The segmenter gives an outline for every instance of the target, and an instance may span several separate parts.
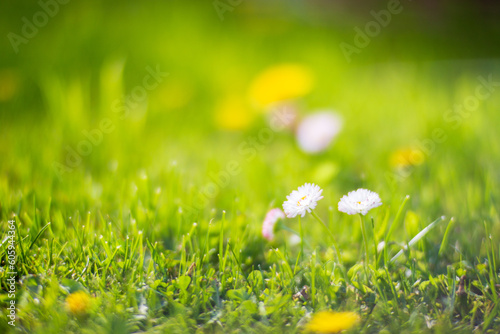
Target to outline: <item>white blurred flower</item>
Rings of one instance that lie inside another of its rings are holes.
[[[341,130],[342,126],[342,119],[336,113],[329,111],[320,111],[304,118],[297,127],[296,136],[300,149],[307,153],[317,153],[327,149],[333,140]]]
[[[294,190],[291,194],[286,197],[288,199],[283,204],[283,208],[285,213],[288,218],[293,218],[298,215],[304,217],[306,212],[311,212],[316,206],[318,201],[324,197],[321,196],[322,190],[320,187],[314,184],[307,183],[297,189],[299,190]]]
[[[142,320],[147,318],[149,308],[148,307],[146,304],[146,302],[145,298],[141,296],[141,300],[140,304],[138,308],[138,312],[134,317],[135,319]]]
[[[285,215],[282,210],[278,208],[274,208],[269,211],[266,215],[262,225],[262,234],[264,238],[270,241],[274,240],[274,231],[275,225],[279,219],[281,219],[285,218]]]
[[[348,195],[344,195],[340,200],[338,204],[338,210],[347,214],[352,215],[360,213],[366,215],[368,211],[383,204],[378,194],[369,190],[363,189],[357,189],[357,190],[349,192]]]
[[[379,252],[379,253],[383,251],[386,245],[385,241],[381,241],[377,246],[377,252]]]
[[[289,245],[292,246],[299,244],[301,242],[301,238],[297,235],[294,234],[289,237]]]

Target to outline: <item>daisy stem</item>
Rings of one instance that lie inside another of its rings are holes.
[[[311,214],[324,226],[330,236],[332,240],[333,247],[336,254],[341,272],[344,277],[345,283],[348,284],[352,284],[349,278],[346,270],[343,264],[343,262],[340,255],[339,249],[335,241],[335,237],[328,227],[320,217],[316,214],[314,210],[311,210]]]
[[[374,265],[376,271],[378,268],[378,253],[377,246],[378,244],[376,234],[374,228],[374,221],[372,216],[371,221],[371,223],[373,239],[373,243],[374,259]]]
[[[320,217],[312,210],[311,213],[315,219],[319,221],[325,228],[329,234],[332,239],[333,247],[336,253],[339,264],[340,264],[343,266],[339,251],[339,250],[335,241],[335,238],[333,234],[328,227]]]
[[[367,267],[368,261],[369,260],[368,253],[368,244],[366,234],[366,228],[364,223],[363,218],[361,214],[359,214],[361,227],[362,231],[364,244],[365,252],[365,268]]]
[[[301,252],[301,260],[303,260],[304,251],[303,244],[304,239],[303,236],[303,230],[301,221],[301,217],[299,216],[298,215],[299,225],[300,238]]]

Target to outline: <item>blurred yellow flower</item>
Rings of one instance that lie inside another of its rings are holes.
[[[91,298],[86,292],[82,291],[78,291],[70,294],[66,299],[66,305],[69,311],[75,315],[82,315],[86,314],[89,310],[91,305]]]
[[[311,91],[313,84],[313,75],[309,69],[299,64],[280,64],[267,69],[260,73],[252,82],[249,89],[249,99],[260,108],[264,108],[274,103],[285,101],[301,97],[305,95]]]
[[[412,148],[407,148],[403,149],[400,149],[393,152],[390,158],[390,163],[391,167],[396,168],[404,168],[410,166],[414,166],[421,165],[425,161],[425,157],[424,153],[420,150]]]
[[[351,312],[342,312],[324,311],[316,313],[306,327],[306,330],[317,333],[337,333],[341,331],[349,329],[355,326],[359,321],[359,317],[357,313]]]
[[[216,125],[221,129],[230,130],[241,130],[246,128],[250,125],[253,120],[254,116],[253,112],[251,112],[245,104],[245,101],[241,98],[237,96],[228,96],[219,102],[216,107],[214,116]]]
[[[19,78],[18,74],[14,70],[8,69],[2,69],[0,72],[0,101],[7,101],[13,98],[16,94],[18,90],[19,86]]]

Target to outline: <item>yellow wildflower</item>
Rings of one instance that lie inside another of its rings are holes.
[[[349,329],[355,326],[359,321],[359,317],[357,313],[351,312],[342,312],[324,311],[316,313],[306,327],[306,330],[317,333],[337,333],[341,331]]]
[[[301,65],[295,64],[280,64],[267,69],[260,73],[252,82],[249,89],[249,97],[251,101],[255,103],[258,107],[263,108],[267,107],[273,103],[285,101],[302,97],[311,91],[313,84],[313,77],[309,69]]]
[[[424,153],[420,150],[412,148],[407,148],[405,149],[401,149],[397,150],[391,155],[390,160],[390,165],[394,168],[405,168],[405,167],[421,165],[425,161],[425,157]]]
[[[82,291],[78,291],[70,294],[66,299],[66,305],[69,311],[75,315],[83,315],[87,313],[90,308],[91,304],[91,298],[86,292]]]
[[[221,129],[230,130],[239,130],[246,129],[251,123],[253,121],[254,115],[246,106],[243,99],[236,96],[229,96],[220,101],[216,107],[214,116],[216,125]]]

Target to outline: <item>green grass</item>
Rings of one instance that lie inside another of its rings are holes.
[[[195,13],[187,23],[171,13],[163,30],[156,31],[145,12],[140,14],[141,32],[125,26],[123,49],[110,56],[115,45],[107,46],[105,41],[121,35],[118,15],[96,25],[106,36],[84,30],[84,24],[71,40],[50,26],[29,44],[13,68],[24,81],[16,99],[2,103],[6,110],[0,117],[0,236],[4,242],[9,220],[15,219],[18,281],[16,294],[17,316],[15,329],[4,315],[0,319],[0,332],[49,333],[300,333],[314,313],[321,310],[355,311],[362,320],[352,333],[497,333],[500,329],[499,262],[500,135],[495,126],[499,124],[500,86],[468,114],[449,122],[446,112],[475,93],[479,75],[499,80],[499,61],[376,64],[347,66],[335,43],[325,44],[325,33],[282,21],[284,31],[314,31],[307,48],[297,46],[305,37],[287,40],[274,36],[262,42],[249,65],[242,60],[263,36],[227,18],[227,31],[213,23],[217,13]],[[291,132],[276,132],[266,144],[257,136],[268,123],[260,113],[246,130],[231,132],[218,129],[213,121],[214,106],[222,96],[236,92],[244,95],[251,78],[264,66],[282,61],[300,62],[309,65],[317,78],[314,91],[299,102],[303,114],[320,107],[334,108],[344,117],[344,128],[334,144],[324,153],[312,156],[301,153]],[[281,206],[287,194],[306,182],[316,182],[324,191],[316,211],[332,235],[310,214],[300,220],[285,219],[287,228],[304,233],[303,250],[289,239],[294,234],[281,229],[272,243],[261,237],[261,223],[268,209]],[[364,217],[369,255],[366,260],[360,218],[339,213],[336,206],[342,195],[361,186],[379,193],[384,204]],[[170,73],[158,87],[148,92],[148,104],[134,107],[130,116],[123,118],[113,110],[112,103],[142,83],[148,65]],[[53,164],[65,162],[68,146],[75,148],[85,137],[81,132],[97,129],[104,118],[115,125],[77,166],[59,175]],[[426,157],[422,164],[397,173],[388,162],[395,149],[418,146]],[[51,50],[44,50],[49,35],[55,48],[66,40],[83,66],[62,62],[50,68]],[[92,305],[84,316],[75,316],[65,307],[68,294],[82,289],[91,295]],[[210,197],[200,195],[213,181],[210,176],[228,170],[230,162],[237,161],[239,168]],[[220,50],[211,49],[199,62],[189,58],[210,44],[198,35],[204,29],[221,39]],[[2,289],[0,303],[3,311],[9,303],[6,280],[7,246],[5,242],[0,247]],[[68,17],[55,17],[60,27],[69,27],[78,10],[68,6]],[[82,21],[94,22],[101,11],[90,6]],[[250,40],[231,49],[239,31]],[[376,52],[367,47],[363,54],[386,55],[381,46],[374,45]],[[38,56],[47,67],[33,69],[30,60]],[[282,55],[267,48],[279,39]],[[149,50],[142,49],[144,35],[153,41]],[[436,140],[435,129],[442,129],[447,139]],[[161,43],[166,32],[172,32],[168,45]],[[75,52],[88,50],[88,59]],[[169,47],[186,46],[176,53]],[[239,150],[241,144],[255,154]],[[95,50],[86,44],[96,40]],[[333,245],[341,254],[340,263]],[[387,247],[377,249],[382,240]],[[179,92],[187,94],[184,103]]]

